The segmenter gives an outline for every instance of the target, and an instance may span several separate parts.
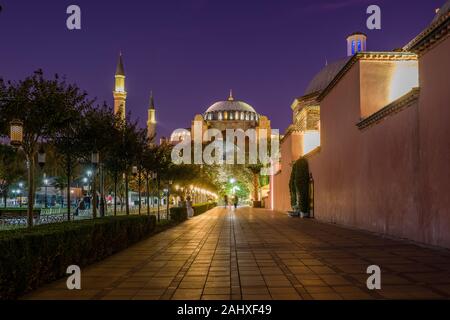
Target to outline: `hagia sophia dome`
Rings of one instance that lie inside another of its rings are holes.
[[[228,100],[220,101],[216,102],[209,107],[205,112],[203,116],[206,121],[225,121],[229,120],[234,121],[256,121],[259,119],[259,115],[252,106],[245,102],[234,99],[231,91]]]

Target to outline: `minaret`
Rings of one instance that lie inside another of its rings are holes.
[[[148,112],[147,131],[147,136],[150,140],[151,144],[155,139],[156,133],[156,114],[154,102],[153,93],[151,92]]]
[[[126,116],[126,101],[127,93],[125,90],[125,75],[122,57],[122,53],[120,53],[116,70],[115,79],[115,87],[113,92],[114,100],[114,114],[116,115],[120,114],[120,119],[124,120]]]

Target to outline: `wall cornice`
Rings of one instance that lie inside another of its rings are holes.
[[[419,98],[420,90],[419,88],[413,88],[412,90],[403,96],[384,107],[378,111],[362,120],[355,125],[359,128],[357,129],[363,130],[379,122],[385,118],[391,115],[399,112],[405,108],[411,106],[413,102],[415,102]]]

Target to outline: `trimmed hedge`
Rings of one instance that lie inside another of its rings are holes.
[[[204,203],[200,204],[197,204],[193,205],[194,215],[195,216],[199,215],[217,206],[217,203]]]
[[[181,222],[187,220],[187,211],[186,207],[174,207],[170,208],[170,214],[171,220],[175,221],[176,222]],[[195,216],[199,215],[217,206],[217,203],[203,203],[199,204],[195,204],[193,205],[194,215]]]
[[[122,216],[120,217],[108,217],[92,220],[87,220],[75,222],[68,222],[38,226],[30,229],[23,229],[0,232],[0,299],[13,299],[44,284],[66,276],[66,270],[69,265],[77,265],[82,267],[103,259],[141,240],[154,232],[156,224],[155,216]]]
[[[7,217],[11,217],[26,216],[27,214],[27,208],[25,207],[21,207],[23,208],[0,208],[0,216]],[[34,209],[33,212],[36,215],[40,213],[40,209]]]
[[[170,219],[176,222],[181,222],[187,220],[187,208],[185,207],[174,207],[170,208]]]

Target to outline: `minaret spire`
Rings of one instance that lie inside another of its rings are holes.
[[[230,101],[234,101],[233,92],[231,88],[230,90],[230,94],[228,100]]]
[[[116,68],[115,79],[115,87],[113,92],[114,102],[114,114],[116,115],[120,114],[120,118],[124,120],[126,115],[126,101],[127,93],[125,89],[125,74],[123,60],[122,53],[120,51],[118,61]]]
[[[116,69],[116,76],[125,76],[124,66],[123,63],[122,53],[120,50],[119,57]]]
[[[151,91],[150,96],[150,109],[153,109],[154,111],[155,107],[154,102],[153,91]]]
[[[154,101],[153,91],[151,91],[150,96],[147,125],[147,136],[151,144],[154,142],[156,135],[156,113]]]

